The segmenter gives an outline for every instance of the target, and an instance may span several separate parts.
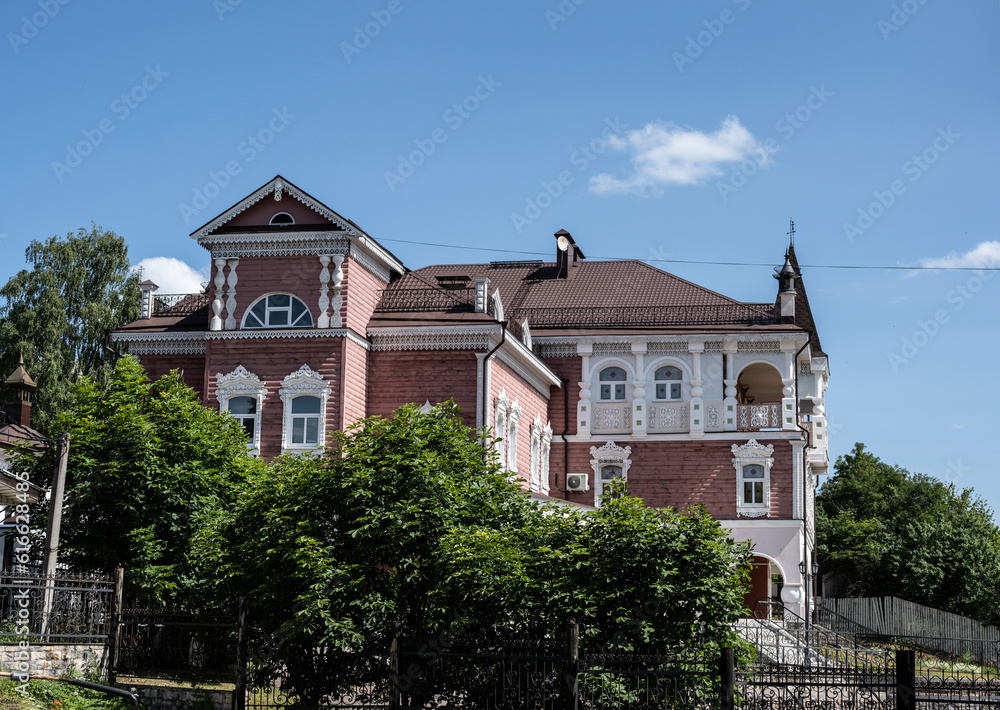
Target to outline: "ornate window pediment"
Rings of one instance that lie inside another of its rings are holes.
[[[314,450],[319,448],[325,443],[326,423],[326,406],[330,391],[329,383],[307,365],[304,365],[298,370],[284,378],[279,394],[284,405],[284,411],[282,427],[282,450]]]
[[[773,444],[761,445],[755,439],[751,439],[741,447],[733,443],[731,449],[734,456],[731,460],[736,470],[737,488],[737,517],[767,517],[770,513],[770,469],[774,461],[773,456],[774,448]]]
[[[616,445],[612,440],[600,447],[591,447],[591,464],[594,474],[595,506],[600,507],[604,486],[616,480],[627,481],[628,473],[631,463],[630,457],[631,451],[631,446],[621,447]]]
[[[258,456],[260,452],[261,426],[261,415],[263,403],[267,393],[265,383],[240,365],[235,370],[227,374],[218,373],[216,376],[217,384],[215,395],[222,411],[228,411],[240,421],[248,436],[248,445],[253,455]]]

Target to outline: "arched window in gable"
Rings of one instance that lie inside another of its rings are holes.
[[[242,328],[247,329],[303,327],[313,327],[313,321],[308,308],[301,300],[290,294],[283,294],[279,293],[267,295],[257,300],[247,311],[244,317]]]

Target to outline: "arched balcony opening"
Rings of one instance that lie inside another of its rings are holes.
[[[778,430],[782,429],[781,406],[783,384],[781,376],[775,367],[767,363],[754,363],[747,366],[740,372],[737,382],[737,429],[743,431]]]

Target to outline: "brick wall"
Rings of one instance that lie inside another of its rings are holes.
[[[242,257],[236,269],[238,280],[236,288],[237,304],[235,315],[238,329],[242,324],[242,320],[248,308],[262,295],[274,292],[294,294],[308,307],[315,326],[319,314],[318,305],[320,281],[319,276],[322,266],[317,255],[295,256]],[[215,293],[214,281],[216,269],[213,261],[209,286],[214,299]],[[226,317],[225,298],[223,298],[223,309],[221,316],[224,322]],[[224,273],[230,273],[228,266]]]
[[[174,369],[181,369],[183,380],[187,385],[203,395],[205,388],[205,354],[195,355],[148,355],[140,356],[139,360],[151,380],[155,380]]]
[[[476,427],[477,360],[473,351],[448,350],[444,351],[373,351],[369,353],[369,362],[367,395],[368,415],[387,416],[404,404],[412,402],[421,405],[429,400],[433,404],[452,398],[461,408],[463,421],[467,426]]]
[[[490,378],[491,396],[489,400],[489,413],[488,420],[494,425],[496,399],[503,388],[512,406],[516,399],[521,408],[521,414],[518,421],[517,440],[517,466],[518,476],[527,488],[530,472],[531,431],[536,415],[540,419],[543,427],[548,421],[548,399],[528,383],[506,364],[495,357],[490,364],[491,372]],[[510,442],[505,440],[505,449],[509,449]],[[499,436],[499,432],[494,433]]]
[[[628,475],[629,495],[641,498],[650,506],[684,508],[702,503],[716,519],[736,519],[736,471],[731,461],[733,443],[744,444],[746,439],[735,440],[699,441],[615,442],[622,446],[631,446],[631,464]],[[788,441],[778,440],[766,442],[774,444],[775,450],[770,475],[771,518],[791,519],[792,513],[792,447]],[[570,501],[594,505],[594,475],[591,463],[591,446],[601,447],[603,441],[570,443],[569,467],[570,473],[589,473],[591,478],[591,490],[581,493],[570,493]],[[562,472],[561,444],[558,455],[554,438],[551,470]],[[563,487],[564,476],[558,475],[558,484]]]
[[[344,354],[344,384],[342,390],[342,402],[343,420],[341,424],[341,429],[347,429],[352,423],[366,416],[368,375],[368,351],[350,339],[343,338]]]
[[[216,388],[216,373],[230,373],[240,364],[267,384],[267,396],[262,407],[261,428],[261,456],[267,458],[277,456],[281,451],[281,437],[283,414],[283,405],[278,392],[284,378],[306,364],[332,385],[326,409],[327,432],[336,429],[340,424],[342,375],[342,337],[317,338],[295,338],[212,340],[208,342],[209,381],[207,402],[209,406],[219,407],[214,395]]]
[[[344,272],[343,288],[342,292],[343,302],[341,313],[344,325],[361,334],[365,334],[370,319],[381,297],[381,292],[387,285],[350,256],[344,262],[342,267]]]

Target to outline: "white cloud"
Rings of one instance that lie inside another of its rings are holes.
[[[981,268],[1000,267],[1000,241],[987,241],[979,244],[972,249],[964,253],[952,252],[942,257],[933,257],[920,260],[920,266],[933,269],[962,267],[971,268]]]
[[[626,179],[620,179],[605,173],[590,178],[590,191],[600,194],[662,194],[664,187],[675,185],[698,185],[724,174],[725,167],[752,158],[758,167],[768,166],[771,161],[767,149],[739,121],[738,117],[730,115],[726,118],[718,131],[710,134],[695,130],[682,128],[672,123],[650,123],[641,129],[629,132],[624,138],[614,136],[608,141],[613,149],[630,150],[634,173]]]
[[[141,260],[134,268],[143,270],[142,280],[151,280],[157,284],[159,292],[165,294],[196,293],[202,291],[202,284],[208,281],[209,275],[207,270],[196,270],[180,260],[169,257],[152,257]]]

